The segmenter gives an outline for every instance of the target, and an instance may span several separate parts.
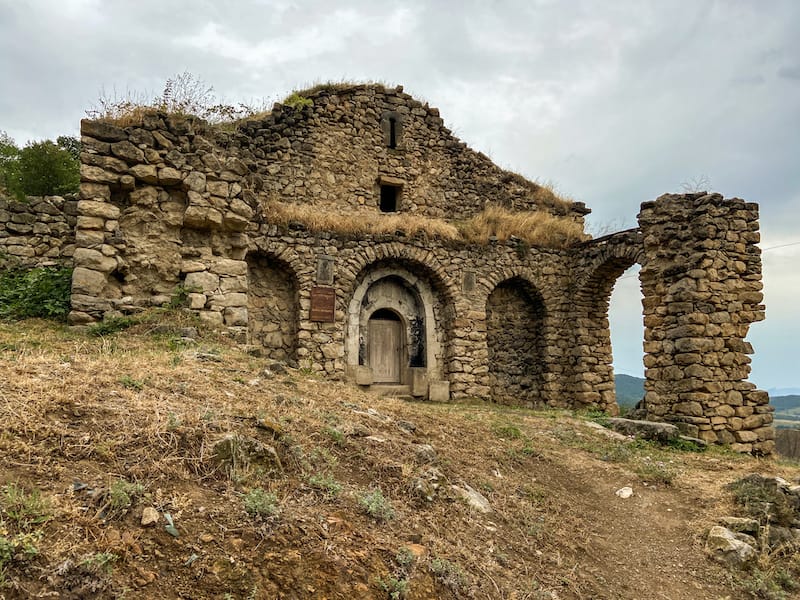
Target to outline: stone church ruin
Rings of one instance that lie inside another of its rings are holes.
[[[536,184],[498,167],[454,137],[435,110],[397,89],[373,85],[323,87],[303,94],[311,102],[296,106],[277,104],[270,113],[227,129],[195,119],[156,113],[145,114],[139,124],[123,127],[103,121],[82,121],[81,192],[76,208],[71,324],[84,324],[162,304],[182,285],[191,309],[210,326],[226,327],[270,357],[370,388],[439,401],[472,397],[518,405],[600,409],[617,413],[607,311],[615,279],[638,262],[643,296],[645,392],[641,407],[648,419],[672,422],[689,434],[745,452],[770,453],[775,443],[768,395],[747,381],[752,348],[745,340],[750,324],[764,318],[757,205],[711,193],[669,194],[641,205],[637,228],[591,240],[583,234],[584,204],[560,200]],[[579,236],[540,244],[514,236],[489,236],[482,242],[451,233],[492,206],[515,215],[539,214],[575,228]]]

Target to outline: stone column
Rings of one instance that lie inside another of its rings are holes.
[[[644,240],[645,265],[640,276],[644,295],[645,351],[645,407],[649,419],[675,422],[686,432],[713,443],[728,443],[736,451],[767,454],[774,448],[774,432],[768,395],[746,380],[750,371],[751,345],[744,341],[750,324],[764,318],[758,226],[758,205],[737,199],[725,199],[719,194],[662,195],[655,201],[642,204],[639,221]]]

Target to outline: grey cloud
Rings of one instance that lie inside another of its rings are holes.
[[[778,76],[785,79],[797,80],[800,81],[800,64],[796,65],[790,66],[785,66],[778,69]]]

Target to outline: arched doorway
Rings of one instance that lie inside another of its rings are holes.
[[[404,365],[408,364],[405,337],[405,327],[402,319],[398,313],[390,309],[383,308],[376,311],[371,315],[368,321],[368,362],[372,372],[374,384],[402,384]]]

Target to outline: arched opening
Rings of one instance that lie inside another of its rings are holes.
[[[297,279],[293,270],[288,264],[272,256],[261,253],[252,253],[247,256],[248,272],[248,337],[251,344],[262,347],[265,354],[270,358],[291,363],[296,362],[297,356],[298,302],[298,288]]]
[[[614,284],[610,299],[608,310],[612,358],[612,367],[614,375],[616,403],[622,413],[632,410],[644,395],[644,359],[643,351],[644,329],[642,314],[642,304],[643,296],[639,279],[640,265],[634,264],[621,274]]]
[[[364,385],[407,385],[413,395],[426,395],[428,382],[441,381],[445,376],[446,353],[446,336],[452,316],[452,307],[435,276],[426,265],[403,259],[384,259],[365,267],[354,283],[353,294],[348,306],[345,355],[348,372],[353,379]]]
[[[573,349],[575,408],[595,407],[616,414],[620,411],[616,401],[616,393],[609,319],[609,309],[612,292],[624,272],[636,262],[636,248],[626,246],[609,252],[605,250],[598,256],[589,276],[575,293],[573,300],[575,341]],[[635,308],[635,302],[641,298],[641,292],[634,294],[634,307],[626,301],[627,319],[631,313],[637,315],[641,324],[641,303]],[[638,342],[641,348],[642,337]]]
[[[530,283],[520,278],[512,278],[499,284],[488,297],[486,307],[487,338],[489,363],[489,377],[492,400],[502,403],[532,405],[543,400],[542,395],[547,362],[543,358],[545,345],[543,331],[545,315],[545,307],[541,296]]]
[[[372,371],[373,383],[380,384],[400,384],[403,379],[402,375],[404,366],[408,363],[405,339],[405,328],[403,320],[398,313],[390,309],[383,308],[376,311],[369,317],[367,343],[368,363]]]

